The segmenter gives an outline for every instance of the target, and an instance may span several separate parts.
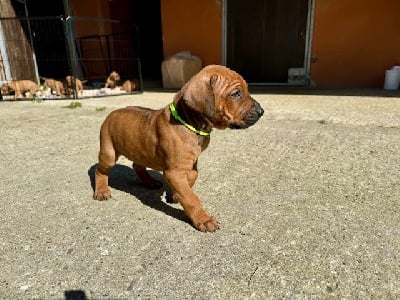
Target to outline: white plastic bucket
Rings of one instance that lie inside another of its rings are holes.
[[[384,89],[387,90],[396,90],[399,88],[400,82],[400,71],[396,69],[391,69],[393,70],[386,70],[385,76]]]

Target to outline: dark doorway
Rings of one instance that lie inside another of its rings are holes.
[[[135,22],[138,26],[139,32],[139,45],[142,68],[142,75],[145,80],[154,80],[156,81],[161,80],[161,63],[163,59],[163,53],[161,15],[161,7],[160,0],[147,0],[145,1],[139,0],[134,1],[134,18]]]
[[[141,63],[142,77],[146,80],[159,80],[161,83],[161,63],[163,59],[162,42],[161,8],[160,0],[115,0],[109,1],[109,5],[112,19],[122,20],[132,22],[137,26],[138,32],[137,40],[138,44],[138,53],[137,54],[140,58]]]
[[[64,12],[63,0],[54,0],[52,1],[48,1],[43,5],[38,5],[37,1],[26,1],[27,16],[30,20],[25,20],[20,22],[29,22],[33,46],[35,50],[36,59],[39,75],[43,78],[54,78],[61,79],[70,73],[69,71],[63,18]]]
[[[288,83],[288,68],[304,68],[304,62],[308,7],[308,0],[255,0],[251,1],[241,0],[230,0],[227,5],[227,65],[242,74],[249,83]]]
[[[71,73],[69,69],[67,48],[65,32],[65,17],[64,4],[69,0],[57,0],[47,1],[45,6],[38,5],[38,1],[30,0],[23,1],[19,0],[11,0],[18,17],[22,17],[22,25],[25,31],[28,39],[32,38],[32,44],[35,51],[36,59],[39,75],[42,77],[50,77],[58,79],[62,78]],[[161,84],[161,63],[163,59],[162,31],[161,18],[161,5],[160,0],[113,0],[106,3],[110,10],[110,16],[106,17],[126,23],[137,25],[138,31],[138,37],[135,32],[134,40],[139,44],[132,55],[140,57],[142,76],[145,80]],[[79,17],[86,17],[86,15],[79,15]]]

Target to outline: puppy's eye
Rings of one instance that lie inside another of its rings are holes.
[[[230,94],[230,96],[231,98],[236,99],[240,99],[242,95],[242,92],[240,90],[236,90],[234,91]]]

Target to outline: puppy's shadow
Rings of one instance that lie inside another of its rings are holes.
[[[190,221],[182,209],[178,209],[163,201],[162,198],[164,198],[170,203],[172,193],[170,187],[165,181],[163,176],[158,172],[152,170],[148,170],[149,174],[154,178],[162,182],[163,186],[159,189],[150,190],[144,187],[141,183],[134,170],[128,166],[117,164],[111,169],[109,176],[109,185],[110,187],[130,194],[140,200],[145,205],[162,212],[172,217],[187,223],[191,225]],[[93,191],[95,188],[95,172],[97,164],[95,164],[88,169],[88,173]]]

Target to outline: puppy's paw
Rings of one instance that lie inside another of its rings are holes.
[[[203,217],[199,222],[196,222],[195,226],[199,231],[206,232],[214,232],[220,228],[219,223],[213,216],[209,216],[209,214],[207,217]]]
[[[109,188],[107,187],[108,188],[96,189],[96,190],[93,195],[93,199],[96,200],[103,201],[109,199],[111,196],[111,192]]]

